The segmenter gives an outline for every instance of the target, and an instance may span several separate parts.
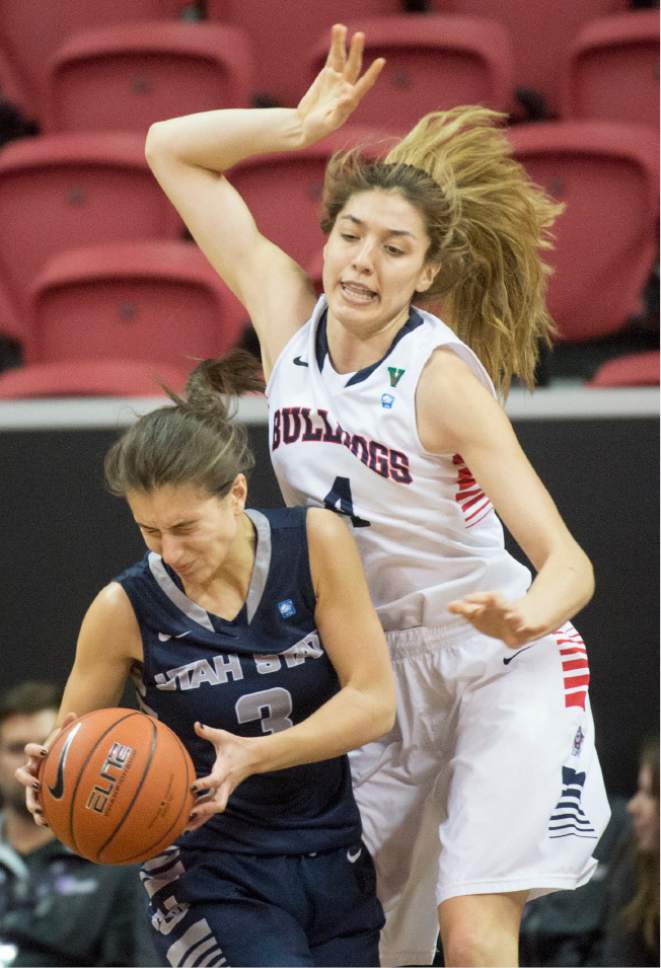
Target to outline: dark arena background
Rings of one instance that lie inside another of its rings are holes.
[[[503,112],[514,153],[536,181],[567,206],[558,222],[548,302],[559,332],[552,351],[542,354],[532,395],[516,384],[506,404],[520,442],[576,538],[594,562],[597,587],[593,600],[574,620],[589,647],[591,671],[590,694],[607,791],[615,801],[635,793],[641,744],[659,731],[659,291],[658,230],[659,4],[630,0],[148,0],[0,0],[0,685],[4,690],[30,678],[65,682],[84,610],[100,588],[144,551],[126,505],[104,491],[102,455],[134,415],[163,404],[156,379],[180,390],[193,359],[219,355],[237,343],[255,351],[256,339],[246,314],[201,256],[146,166],[143,143],[150,124],[162,118],[215,108],[294,106],[320,68],[330,25],[340,21],[367,34],[366,63],[383,54],[388,59],[384,73],[342,133],[378,139],[405,132],[427,111],[476,102]],[[323,172],[331,147],[239,164],[230,177],[249,202],[261,229],[300,261],[320,287],[319,199]],[[245,422],[258,461],[250,480],[250,506],[281,504],[269,457],[265,400],[252,396],[242,401],[236,419]],[[540,949],[525,963],[551,964]]]

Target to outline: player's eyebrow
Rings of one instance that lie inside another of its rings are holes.
[[[191,526],[191,525],[195,524],[197,519],[190,519],[192,520],[179,521],[175,522],[169,526],[166,530],[172,530],[178,528]],[[143,523],[136,520],[136,524],[141,528],[148,530],[161,530],[153,525]]]
[[[385,234],[389,236],[408,236],[415,239],[417,237],[411,232],[407,230],[395,229],[386,229]],[[343,214],[340,219],[346,219],[357,225],[357,226],[364,227],[366,223],[362,220],[355,216],[350,214]]]

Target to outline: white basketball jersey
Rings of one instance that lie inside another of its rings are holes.
[[[339,374],[334,370],[327,349],[325,322],[326,301],[321,297],[309,321],[292,338],[278,357],[268,384],[270,445],[274,469],[286,503],[329,507],[346,515],[362,556],[372,598],[385,630],[449,625],[465,621],[448,613],[446,604],[471,592],[494,590],[513,598],[523,595],[531,582],[530,572],[505,551],[503,530],[491,504],[459,454],[436,455],[425,451],[417,433],[415,399],[419,377],[434,348],[445,345],[458,353],[494,396],[493,384],[475,354],[438,318],[415,307],[382,360],[353,374]]]

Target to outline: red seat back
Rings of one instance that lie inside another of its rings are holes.
[[[235,25],[246,31],[253,45],[257,65],[256,92],[270,96],[286,106],[295,106],[305,92],[307,85],[305,69],[308,53],[321,34],[329,36],[331,26],[336,23],[345,23],[359,16],[366,18],[402,13],[401,0],[324,0],[206,0],[207,15],[210,20]]]
[[[380,55],[386,57],[386,66],[373,92],[367,96],[352,117],[353,122],[401,132],[407,131],[426,113],[465,104],[480,104],[500,110],[508,110],[512,93],[512,58],[507,31],[497,22],[479,18],[440,16],[419,17],[408,15],[357,21],[348,25],[351,33],[361,28],[366,34],[365,65]],[[312,81],[324,64],[328,41],[326,36],[320,37],[310,56],[309,80]]]
[[[173,365],[181,370],[191,370],[195,359],[218,356],[236,341],[246,314],[195,246],[185,242],[148,242],[93,246],[69,251],[52,260],[35,281],[32,292],[33,308],[33,329],[26,347],[26,360],[30,363],[84,359],[132,358]]]
[[[56,52],[49,68],[48,110],[45,122],[49,130],[64,131],[130,129],[145,133],[151,123],[167,118],[216,108],[249,106],[253,83],[253,63],[249,44],[244,34],[235,28],[209,24],[157,21],[115,26],[100,30],[79,32]]]
[[[638,386],[650,386],[659,385],[660,379],[660,355],[658,349],[639,353],[629,354],[609,360],[600,366],[591,379],[587,382],[587,386],[595,388]]]
[[[181,222],[150,172],[144,157],[144,138],[130,133],[108,134],[64,134],[25,139],[7,144],[0,155],[0,273],[11,288],[18,305],[26,310],[28,287],[37,273],[52,255],[67,248],[104,241],[176,237],[181,231]]]
[[[659,127],[659,10],[641,10],[595,20],[586,25],[576,39],[570,52],[563,97],[563,114],[569,118],[589,118],[644,123]]]
[[[3,0],[0,4],[0,43],[15,71],[26,99],[25,106],[32,115],[41,116],[46,86],[46,68],[49,58],[60,44],[77,31],[119,23],[178,16],[188,4],[185,0]]]
[[[76,396],[131,396],[150,397],[163,395],[163,385],[179,393],[184,389],[187,373],[170,365],[148,360],[120,359],[106,360],[72,360],[30,365],[18,367],[0,374],[0,399],[19,399],[45,397]]]
[[[531,88],[543,94],[550,114],[557,114],[560,104],[560,65],[564,63],[568,48],[580,27],[592,18],[621,11],[627,8],[629,0],[535,0],[435,0],[434,8],[437,12],[489,17],[500,21],[510,34],[514,60],[514,83],[518,86]]]
[[[639,308],[641,290],[649,276],[656,254],[656,215],[658,192],[658,151],[655,132],[644,126],[596,122],[554,122],[516,126],[509,131],[516,157],[526,167],[532,179],[567,206],[555,225],[556,248],[544,257],[556,270],[549,284],[548,304],[565,340],[579,341],[602,337],[620,328]]]

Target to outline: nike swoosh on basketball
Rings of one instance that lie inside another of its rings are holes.
[[[347,858],[351,864],[356,862],[362,853],[362,847],[357,850],[358,851],[352,852],[351,850],[347,850]]]
[[[61,799],[64,792],[64,770],[69,749],[82,724],[78,723],[69,733],[60,753],[55,784],[49,787],[49,791],[54,799]]]
[[[308,362],[303,360],[300,356],[296,356],[293,360],[293,363],[298,366],[308,367],[309,363]]]
[[[515,658],[522,653],[533,647],[529,645],[517,651],[510,656],[503,658],[503,664],[507,665]]]

